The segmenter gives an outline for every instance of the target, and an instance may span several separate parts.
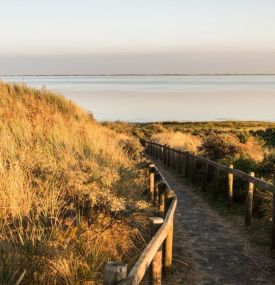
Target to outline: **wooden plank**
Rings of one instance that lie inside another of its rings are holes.
[[[151,284],[154,285],[161,285],[162,273],[162,244],[157,251],[152,261],[151,266]],[[156,233],[163,223],[163,219],[159,217],[153,217],[151,218],[150,219],[150,228],[151,238],[153,238]]]
[[[245,225],[247,226],[251,225],[252,217],[253,204],[253,200],[254,184],[251,182],[249,182],[248,185],[246,201],[246,208],[245,221]],[[253,176],[254,176],[254,172],[251,172],[250,175]]]
[[[232,173],[228,173],[228,206],[230,210],[232,208],[233,200],[233,181],[234,177]],[[233,164],[230,164],[229,168],[233,169]]]
[[[174,197],[171,204],[166,216],[163,224],[149,243],[145,249],[142,253],[138,260],[132,268],[128,275],[126,279],[119,283],[121,285],[131,284],[132,285],[138,285],[143,278],[147,269],[150,265],[156,253],[166,238],[173,218],[177,203],[177,199],[178,198]]]
[[[155,184],[154,180],[155,172],[155,165],[151,163],[150,165],[149,163],[149,186],[148,197],[149,201],[152,201],[154,197],[154,190]]]

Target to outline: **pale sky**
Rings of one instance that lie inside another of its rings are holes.
[[[130,0],[46,0],[0,0],[0,74],[78,74],[127,73],[275,73],[275,0]]]

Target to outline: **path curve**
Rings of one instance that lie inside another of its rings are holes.
[[[167,180],[170,185],[176,192],[178,199],[178,204],[175,216],[174,259],[174,274],[168,277],[164,280],[164,284],[169,285],[175,284],[214,285],[246,285],[275,284],[275,260],[261,254],[250,247],[247,241],[237,230],[224,221],[224,220],[219,214],[209,207],[202,197],[195,193],[190,185],[181,177],[158,161],[153,159],[154,162]]]

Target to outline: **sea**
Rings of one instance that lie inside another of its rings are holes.
[[[138,76],[105,76],[0,76],[0,79],[6,82],[22,83],[39,89],[46,88],[64,96],[78,104],[84,109],[93,113],[95,118],[100,121],[114,121],[118,120],[130,122],[177,121],[255,120],[264,121],[275,121],[275,75],[178,75]]]

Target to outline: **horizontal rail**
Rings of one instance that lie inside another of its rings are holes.
[[[146,271],[150,265],[159,248],[163,243],[166,238],[173,218],[177,203],[177,197],[173,198],[173,199],[163,224],[159,229],[156,234],[144,250],[140,257],[131,270],[128,275],[127,279],[120,282],[119,285],[136,285],[140,283],[144,276]]]
[[[151,239],[130,271],[127,276],[127,265],[122,265],[115,262],[108,262],[105,264],[104,275],[104,285],[139,285],[150,265],[151,267],[152,285],[157,285],[161,279],[162,265],[162,254],[164,257],[164,269],[168,271],[171,267],[172,263],[172,253],[173,225],[174,215],[177,204],[177,198],[166,179],[154,164],[149,164],[149,175],[150,185],[148,193],[148,197],[150,201],[158,202],[159,211],[159,215],[165,218],[155,217],[152,219],[161,223],[150,225],[156,227]],[[155,183],[155,174],[159,175],[159,184]],[[165,252],[162,252],[162,246],[165,242]],[[160,193],[158,190],[162,183],[162,187]]]
[[[188,155],[195,158],[199,161],[206,163],[224,172],[234,174],[235,176],[240,178],[248,182],[250,182],[260,189],[270,192],[274,194],[275,194],[275,186],[269,183],[258,178],[252,176],[242,171],[235,169],[229,167],[213,161],[207,158],[189,153],[190,152],[178,150],[155,142],[143,139],[142,141],[145,142],[161,147],[163,147],[174,152],[179,153],[184,155]]]

